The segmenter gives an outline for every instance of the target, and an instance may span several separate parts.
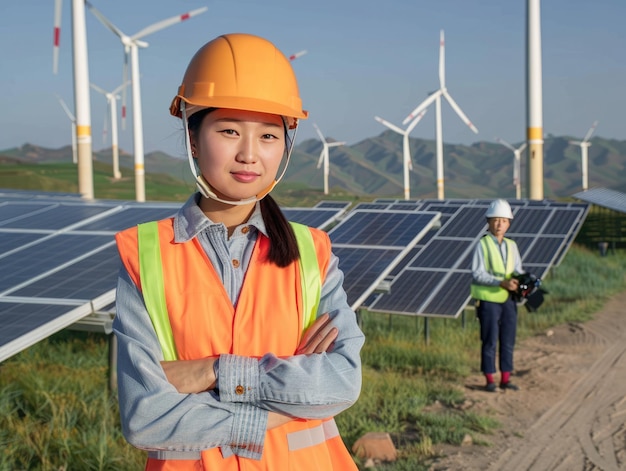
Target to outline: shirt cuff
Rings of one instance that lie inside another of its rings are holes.
[[[258,359],[249,357],[226,354],[221,354],[218,369],[218,373],[220,389],[220,398],[221,402],[248,403],[256,402],[259,398],[259,370]]]
[[[241,403],[241,407],[234,416],[234,419],[231,444],[229,448],[237,456],[251,459],[260,460],[262,455],[265,435],[267,426],[268,412],[255,406]]]

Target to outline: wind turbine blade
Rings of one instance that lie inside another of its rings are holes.
[[[90,83],[91,88],[92,88],[97,91],[101,93],[102,94],[107,95],[108,92],[103,89],[100,87],[92,83]]]
[[[503,145],[509,149],[515,152],[516,149],[510,144],[502,139],[497,137],[494,139],[499,143]]]
[[[457,114],[473,132],[477,134],[478,130],[467,117],[456,103],[448,92],[444,90],[443,94],[446,99]]]
[[[107,102],[107,106],[105,111],[105,115],[103,123],[103,137],[102,135],[103,140],[103,144],[106,144],[106,142],[108,131],[108,122],[110,119],[110,107],[108,104],[108,100]]]
[[[59,95],[56,95],[64,111],[68,117],[72,122],[75,122],[75,118],[73,114],[71,112],[69,108],[64,101]]]
[[[572,145],[576,145],[581,146],[583,143],[584,142],[571,140],[567,142]]]
[[[127,92],[127,87],[123,87],[122,92],[122,103],[121,112],[122,130],[126,130],[126,114]],[[126,46],[124,54],[123,75],[123,84],[128,84],[132,82],[128,78],[128,59],[130,51],[128,46]]]
[[[58,65],[60,44],[60,30],[61,26],[62,6],[62,0],[55,0],[54,22],[53,41],[53,73],[57,74],[58,69]]]
[[[89,1],[85,0],[85,4],[102,24],[110,30],[120,38],[124,38],[126,35],[114,25],[98,10],[92,5]]]
[[[308,52],[307,50],[303,50],[289,56],[289,60],[292,61],[304,55]]]
[[[204,12],[208,10],[208,7],[203,7],[198,9],[179,15],[160,21],[149,26],[143,29],[131,37],[132,40],[136,40],[158,31],[166,28],[173,25],[187,20]]]
[[[589,138],[590,138],[598,124],[598,121],[595,121],[585,136],[583,140],[583,142],[587,142]]]
[[[325,147],[324,146],[320,154],[320,156],[317,165],[318,170],[320,168],[321,168],[322,163],[323,163],[325,151]]]
[[[440,30],[440,36],[439,59],[439,72],[440,88],[445,90],[445,47],[444,30]]]
[[[407,128],[405,132],[407,134],[409,134],[421,120],[423,118],[427,111],[427,109],[424,109],[424,110],[420,112]]]
[[[131,83],[130,81],[126,81],[120,85],[110,93],[117,95],[117,93],[126,87]],[[116,98],[119,98],[119,96],[116,96]]]
[[[344,141],[338,142],[340,141],[336,141],[327,144],[328,147],[334,147],[341,146],[346,144],[346,142]]]
[[[397,126],[377,116],[375,116],[375,120],[379,122],[385,126],[400,134],[404,134],[406,132]]]
[[[316,123],[313,123],[313,125],[317,133],[324,144],[326,144],[326,141],[324,137]]]
[[[518,150],[520,153],[524,151],[527,146],[527,142],[524,142],[518,149]]]
[[[419,105],[403,120],[402,124],[405,125],[413,119],[415,118],[425,109],[438,98],[442,93],[441,89],[433,93],[425,100]]]

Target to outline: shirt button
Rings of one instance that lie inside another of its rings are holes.
[[[248,226],[244,226],[241,230],[241,231],[243,234],[247,234],[249,231],[250,230]]]
[[[232,262],[234,268],[238,268],[240,265],[240,264],[239,260],[235,259],[233,259]]]
[[[245,391],[244,387],[241,385],[237,385],[235,389],[235,393],[238,395],[243,395]]]

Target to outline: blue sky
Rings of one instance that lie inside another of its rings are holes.
[[[326,136],[346,141],[351,145],[387,129],[373,119],[376,114],[398,125],[437,85],[439,29],[446,30],[446,79],[449,92],[479,130],[476,136],[461,122],[447,103],[442,104],[444,142],[469,144],[499,137],[515,144],[524,140],[526,129],[525,80],[525,0],[346,0],[301,2],[278,0],[158,0],[146,1],[92,0],[93,5],[129,36],[155,22],[207,5],[208,12],[144,38],[150,45],[139,52],[145,151],[161,150],[177,156],[184,155],[181,122],[169,116],[168,108],[191,56],[200,46],[221,33],[240,32],[258,34],[271,40],[287,55],[306,49],[309,53],[293,62],[305,107],[311,118],[300,126],[298,141],[317,137],[311,122],[315,122]],[[543,85],[543,132],[582,138],[594,121],[599,120],[596,136],[626,140],[623,112],[626,107],[626,3],[622,0],[543,0],[542,5]],[[64,0],[59,74],[52,74],[53,0],[5,1],[0,19],[0,89],[0,150],[28,143],[55,148],[71,144],[70,123],[54,94],[58,94],[73,108],[71,38],[71,1]],[[122,83],[123,49],[118,39],[86,11],[90,81],[109,91]],[[101,140],[107,102],[95,90],[91,95],[93,149],[111,146]],[[434,140],[434,108],[410,135]],[[120,131],[120,148],[132,152],[132,119],[128,119],[126,131]]]

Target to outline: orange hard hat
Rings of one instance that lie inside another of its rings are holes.
[[[186,109],[192,112],[208,107],[246,110],[276,114],[287,118],[290,129],[296,128],[298,119],[307,119],[308,112],[303,110],[296,78],[289,60],[269,41],[260,37],[248,34],[225,34],[211,41],[198,50],[189,63],[181,85],[170,107],[170,114],[181,117],[181,101],[186,102]]]

